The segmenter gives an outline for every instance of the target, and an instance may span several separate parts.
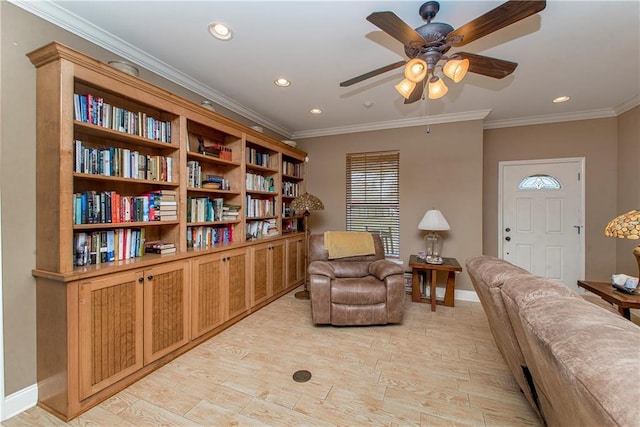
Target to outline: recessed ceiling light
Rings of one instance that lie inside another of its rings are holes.
[[[232,38],[232,33],[230,28],[224,24],[220,23],[211,23],[208,28],[210,33],[216,38],[224,41],[228,40]]]
[[[312,108],[309,112],[312,114],[317,115],[321,114],[322,112],[322,110],[318,108]]]
[[[570,100],[570,96],[561,96],[556,98],[551,102],[556,103],[562,103],[567,101]]]
[[[364,107],[367,108],[371,108],[374,104],[374,102],[372,101],[365,101],[363,104]]]
[[[291,85],[291,83],[288,79],[284,78],[279,78],[273,81],[276,86],[283,87],[287,87]]]

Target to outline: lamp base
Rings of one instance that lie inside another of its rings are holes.
[[[432,256],[428,255],[425,259],[426,263],[433,264],[443,264],[443,258],[439,256]]]
[[[309,300],[310,298],[310,292],[307,290],[301,290],[303,291],[296,292],[294,295],[295,298],[300,299]]]

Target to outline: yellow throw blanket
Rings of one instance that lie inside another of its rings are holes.
[[[370,255],[375,254],[375,248],[372,236],[369,232],[332,231],[326,231],[324,234],[324,246],[328,253],[330,259],[358,256]]]

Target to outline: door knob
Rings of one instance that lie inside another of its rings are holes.
[[[510,238],[512,237],[509,236],[505,237],[506,242],[507,241],[510,241],[512,239]]]

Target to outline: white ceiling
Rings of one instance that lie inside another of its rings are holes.
[[[465,51],[517,62],[519,66],[513,74],[500,80],[469,73],[459,85],[448,81],[449,91],[444,98],[407,105],[393,87],[402,77],[402,67],[347,88],[338,87],[340,82],[405,58],[401,44],[364,19],[374,11],[392,11],[413,28],[424,23],[417,13],[422,1],[38,1],[10,0],[15,4],[114,52],[130,61],[184,86],[209,99],[289,138],[293,138],[486,117],[485,128],[586,118],[614,116],[638,104],[640,88],[640,1],[550,1],[542,12],[451,52]],[[440,1],[440,11],[434,21],[445,22],[457,28],[499,5],[502,1]],[[214,39],[207,31],[209,23],[218,21],[226,23],[235,32],[232,40],[225,42]],[[289,88],[278,88],[272,83],[276,77],[285,77],[293,81]],[[560,95],[570,95],[571,101],[554,105],[551,100]],[[317,116],[308,113],[314,106],[325,112]]]

